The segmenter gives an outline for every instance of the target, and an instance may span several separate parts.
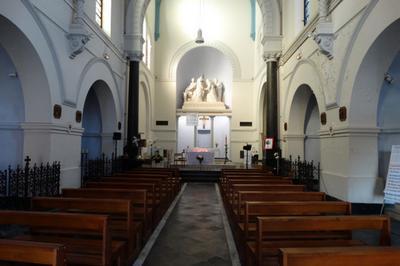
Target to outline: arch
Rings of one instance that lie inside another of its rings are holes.
[[[0,153],[0,170],[4,170],[10,165],[13,167],[23,162],[23,149],[24,139],[23,132],[20,125],[25,121],[25,107],[23,94],[21,84],[16,72],[16,68],[7,52],[0,46],[0,146],[3,152]]]
[[[301,84],[296,90],[291,102],[290,109],[288,116],[288,132],[287,136],[288,140],[288,153],[291,155],[300,157],[313,160],[318,157],[319,162],[319,156],[312,156],[308,155],[306,158],[307,144],[307,139],[310,139],[309,144],[310,144],[309,151],[319,152],[319,130],[320,126],[319,119],[319,111],[317,99],[311,87],[307,84]],[[310,140],[318,140],[318,143],[315,141]]]
[[[151,101],[149,84],[147,79],[146,77],[146,81],[140,81],[140,84],[139,99],[143,98],[140,96],[143,95],[143,97],[144,101],[139,101],[139,110],[139,114],[144,114],[144,117],[139,117],[139,130],[140,132],[141,119],[144,123],[144,136],[141,137],[144,139],[148,139],[150,136],[150,129],[152,113],[151,108]],[[144,112],[140,111],[143,110]]]
[[[386,177],[390,159],[392,145],[398,145],[400,142],[400,109],[397,107],[400,100],[400,93],[398,80],[400,79],[400,51],[399,51],[387,72],[390,73],[390,77],[394,80],[384,82],[380,91],[379,100],[377,108],[377,125],[380,131],[378,138],[378,177]]]
[[[266,110],[267,110],[266,106],[265,95],[267,87],[266,78],[266,73],[264,73],[259,86],[259,92],[257,98],[258,107],[256,110],[256,118],[258,122],[259,136],[260,137],[259,142],[259,146],[258,150],[264,152],[263,143],[264,145],[264,137],[266,134]]]
[[[305,115],[304,128],[305,141],[304,146],[304,156],[305,160],[309,162],[313,161],[315,163],[319,163],[321,159],[321,155],[320,130],[320,115],[317,102],[314,94],[312,94],[308,102],[306,111]]]
[[[112,106],[109,102],[110,106],[109,114],[115,114],[116,124],[123,117],[123,113],[121,105],[120,94],[118,88],[118,84],[110,66],[106,60],[99,58],[94,58],[87,63],[82,72],[78,82],[78,90],[76,102],[77,102],[77,110],[83,110],[84,103],[88,93],[93,84],[97,81],[99,76],[101,76],[102,80],[105,84],[107,88],[107,94],[108,100],[112,99]],[[112,132],[116,130],[116,127],[115,127],[108,132]]]
[[[233,75],[233,79],[241,79],[241,67],[239,59],[231,48],[223,43],[218,41],[214,41],[199,45],[193,42],[188,42],[177,49],[175,53],[172,57],[169,68],[169,79],[174,80],[176,76],[179,63],[184,55],[191,50],[200,47],[208,47],[215,48],[227,57],[230,62],[232,66]]]
[[[82,150],[88,154],[88,158],[91,159],[100,158],[102,151],[102,118],[100,104],[98,98],[96,94],[96,86],[94,83],[87,95],[83,109],[82,125],[84,129],[82,136]]]
[[[117,131],[117,124],[118,124],[116,108],[111,89],[104,80],[96,80],[89,88],[84,98],[83,113],[83,122],[89,123],[90,127],[90,131],[84,131],[83,138],[87,132],[92,136],[99,139],[101,142],[101,146],[96,148],[109,156],[113,151],[112,133]],[[92,120],[87,120],[85,116],[85,111],[89,111],[89,115]]]
[[[310,60],[302,60],[297,63],[294,69],[288,82],[287,90],[284,95],[283,108],[283,114],[286,116],[282,118],[286,121],[289,121],[289,116],[291,109],[291,105],[293,101],[295,94],[300,86],[306,83],[311,89],[316,98],[320,112],[324,112],[326,109],[326,104],[325,99],[324,90],[322,86],[322,81],[321,76],[315,64]],[[289,126],[290,129],[290,123]]]
[[[354,127],[360,127],[375,128],[377,119],[377,107],[380,91],[384,76],[397,52],[400,39],[400,13],[393,11],[400,8],[400,2],[395,0],[383,1],[374,0],[368,6],[352,38],[354,40],[348,50],[349,55],[347,61],[345,61],[343,71],[339,81],[339,88],[343,88],[338,93],[343,104],[349,108],[348,123]]]
[[[56,89],[51,90],[47,74],[42,59],[34,45],[21,29],[10,20],[4,16],[0,14],[0,43],[11,59],[16,68],[16,72],[21,83],[23,96],[25,100],[25,122],[51,122],[52,120],[51,113],[53,100],[52,99],[53,93]],[[3,11],[0,7],[0,13]],[[29,57],[29,61],[25,59]]]
[[[263,18],[263,33],[264,37],[271,36],[280,36],[281,34],[281,8],[280,1],[274,0],[257,0],[261,10]]]
[[[175,78],[176,82],[176,108],[182,108],[184,101],[183,97],[184,89],[190,84],[190,80],[194,78],[196,79],[202,75],[207,79],[213,80],[212,79],[216,78],[224,83],[225,90],[223,95],[224,101],[227,106],[231,106],[232,84],[233,79],[231,62],[227,56],[219,50],[215,48],[207,46],[199,46],[190,50],[182,56],[176,68],[177,69]],[[193,61],[197,63],[193,65]]]

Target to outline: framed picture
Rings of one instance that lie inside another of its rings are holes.
[[[274,146],[274,138],[266,138],[265,141],[265,150],[272,150]]]

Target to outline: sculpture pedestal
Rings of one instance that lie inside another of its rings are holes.
[[[182,111],[185,112],[200,112],[219,113],[225,112],[228,110],[223,102],[185,102],[182,107]]]

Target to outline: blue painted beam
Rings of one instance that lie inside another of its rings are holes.
[[[250,36],[254,42],[256,38],[256,0],[250,0],[251,6],[251,31]]]
[[[155,5],[155,25],[154,38],[156,42],[159,39],[160,35],[160,14],[161,0],[156,0]]]

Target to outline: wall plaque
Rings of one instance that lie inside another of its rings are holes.
[[[82,112],[80,111],[76,111],[76,115],[75,119],[77,123],[80,123],[82,120]]]
[[[55,106],[54,104],[53,110],[53,114],[54,118],[59,119],[61,118],[62,113],[62,109],[61,105],[56,104]]]
[[[347,117],[347,108],[345,107],[340,107],[339,112],[339,118],[341,122],[346,121]]]
[[[321,122],[322,125],[326,125],[327,123],[327,116],[325,112],[323,112],[323,114],[322,112],[320,116]]]

